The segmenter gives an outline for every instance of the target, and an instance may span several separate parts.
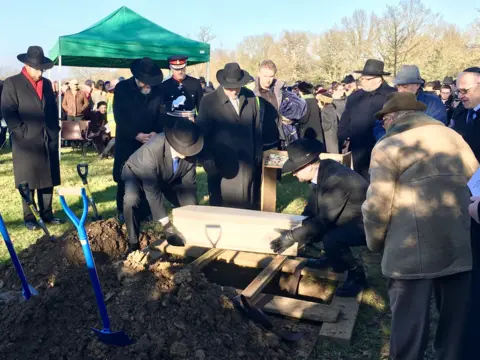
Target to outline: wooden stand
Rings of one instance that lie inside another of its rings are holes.
[[[262,170],[261,193],[261,211],[272,212],[276,212],[277,175],[278,169],[282,169],[284,163],[288,158],[287,151],[274,150],[270,150],[263,153]],[[337,161],[353,170],[353,164],[351,151],[346,154],[336,154],[324,153],[320,154],[320,160],[329,159]]]
[[[259,268],[264,270],[243,290],[236,291],[249,299],[252,305],[262,304],[264,312],[321,323],[318,338],[331,340],[344,345],[350,345],[353,330],[358,314],[361,295],[356,298],[341,298],[334,296],[329,305],[311,301],[300,300],[296,298],[269,295],[261,292],[279,271],[292,274],[305,259],[296,257],[292,259],[282,255],[267,255],[256,253],[249,253],[230,250],[210,249],[190,246],[182,247],[174,247],[160,240],[143,251],[149,252],[152,259],[158,258],[164,254],[168,254],[180,256],[186,256],[198,258],[190,264],[200,270],[213,261],[220,261],[244,267]],[[302,279],[294,296],[307,296],[311,298],[323,299],[322,289],[316,284],[315,280],[324,279],[338,280],[340,284],[345,278],[343,274],[336,274],[329,271],[303,268],[301,274],[308,277]],[[316,343],[311,343],[308,349],[304,349],[306,359]]]

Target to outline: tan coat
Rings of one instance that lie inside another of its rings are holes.
[[[86,95],[82,90],[78,90],[74,96],[72,91],[68,90],[64,95],[62,103],[62,109],[66,112],[68,116],[83,116],[85,111],[89,107],[89,102]]]
[[[433,278],[472,270],[472,259],[470,241],[470,220],[468,212],[470,192],[466,184],[479,165],[473,153],[461,136],[438,121],[418,112],[399,118],[396,123],[376,145],[373,149],[370,168],[371,183],[362,209],[368,248],[373,251],[383,251],[382,268],[384,276],[400,279],[412,279]]]

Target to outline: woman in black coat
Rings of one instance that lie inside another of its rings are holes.
[[[298,122],[298,130],[299,138],[303,138],[316,139],[321,143],[323,147],[323,151],[325,151],[325,140],[323,131],[322,127],[320,111],[316,100],[313,95],[313,85],[305,82],[300,82],[298,85],[299,95],[305,100],[307,104],[307,112]]]

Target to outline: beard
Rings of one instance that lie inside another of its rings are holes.
[[[151,93],[151,88],[144,88],[140,89],[140,90],[142,94],[147,95]]]

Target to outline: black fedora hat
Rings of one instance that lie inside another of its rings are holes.
[[[388,72],[384,72],[384,62],[374,59],[368,59],[365,64],[363,70],[358,70],[353,72],[358,73],[359,73],[363,75],[380,76],[386,75],[385,76],[390,75],[390,73]]]
[[[217,81],[225,88],[239,88],[245,85],[250,82],[250,76],[248,72],[241,69],[238,63],[227,63],[224,68],[218,71],[216,75]]]
[[[38,46],[30,46],[27,51],[27,53],[18,54],[17,58],[19,61],[33,68],[41,70],[46,70],[51,69],[54,65],[53,61],[45,56],[42,47]]]
[[[130,69],[134,77],[141,82],[150,86],[155,86],[161,84],[163,80],[163,75],[160,69],[154,62],[151,58],[146,57],[134,60],[131,64]]]
[[[287,147],[288,159],[283,166],[282,171],[283,174],[294,172],[311,163],[315,161],[319,160],[319,156],[322,150],[322,144],[318,140],[306,138],[302,138],[293,142],[292,144]]]
[[[344,84],[349,84],[355,82],[355,79],[353,75],[350,74],[345,76],[341,83]]]
[[[384,115],[395,112],[412,110],[415,111],[425,111],[427,108],[425,104],[421,102],[417,101],[415,94],[408,92],[395,92],[387,95],[386,100],[383,107],[380,111],[375,114],[375,117],[380,120],[382,119]]]
[[[444,78],[443,83],[443,84],[450,85],[454,84],[453,77],[450,77],[448,76]]]
[[[182,155],[187,156],[193,156],[198,154],[202,150],[204,143],[204,138],[198,125],[186,118],[168,116],[165,127],[165,136],[167,141],[173,149]]]

